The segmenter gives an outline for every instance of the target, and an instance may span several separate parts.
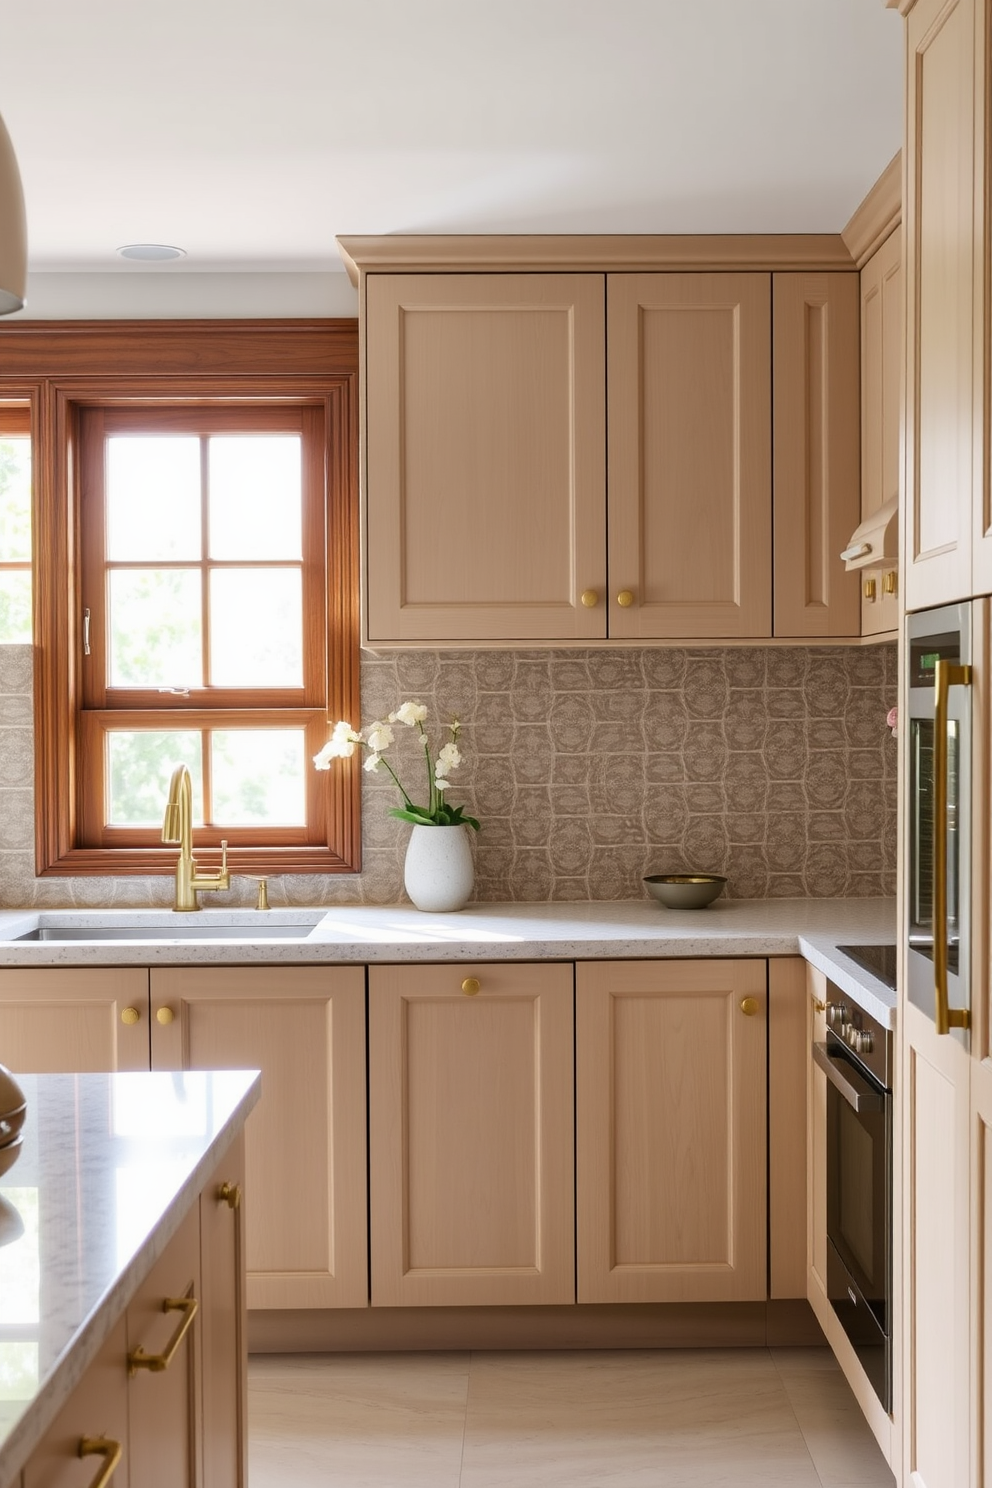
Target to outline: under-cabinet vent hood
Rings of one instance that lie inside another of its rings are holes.
[[[898,564],[898,496],[893,496],[862,522],[852,535],[849,545],[840,555],[848,571],[867,568],[895,568]]]

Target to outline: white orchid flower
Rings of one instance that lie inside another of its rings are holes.
[[[342,720],[335,725],[330,738],[318,754],[313,757],[315,768],[323,770],[329,769],[331,760],[337,758],[347,758],[354,754],[355,746],[362,742],[361,734],[354,731],[349,723]]]
[[[368,747],[376,754],[380,754],[394,742],[394,734],[388,723],[377,721],[371,725],[368,731],[367,738]]]
[[[388,716],[388,722],[399,722],[411,727],[426,720],[428,713],[426,706],[416,701],[406,701],[393,713]]]
[[[461,763],[462,757],[455,743],[452,742],[444,745],[439,751],[435,773],[439,776],[445,776]]]
[[[368,772],[373,773],[377,770],[380,763],[381,756],[377,753],[371,753],[366,759],[363,765],[363,769]]]
[[[435,775],[435,789],[440,792],[444,791],[452,783],[442,775]]]

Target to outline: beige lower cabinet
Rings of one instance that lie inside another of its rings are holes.
[[[357,1307],[367,1305],[365,1018],[365,972],[359,967],[191,967],[151,970],[152,1069],[261,1069],[263,1094],[246,1133],[247,1188],[253,1199],[246,1230],[249,1308]]]
[[[206,1488],[242,1488],[247,1480],[247,1409],[245,1372],[241,1362],[246,1354],[245,1199],[245,1136],[243,1132],[231,1147],[213,1180],[200,1195],[200,1259],[202,1308],[200,1322],[202,1364],[203,1440],[203,1482]]]
[[[131,1479],[128,1447],[128,1420],[127,1331],[125,1318],[121,1318],[24,1468],[9,1488],[36,1488],[89,1488],[97,1479],[101,1467],[121,1452],[112,1477],[113,1488],[138,1488],[138,1478]],[[81,1443],[86,1447],[85,1455],[80,1456]]]
[[[0,971],[0,1046],[5,1064],[14,1071],[38,1073],[125,1071],[149,1069],[149,1016],[148,971],[143,968],[6,968]]]
[[[764,1300],[767,1295],[766,1202],[766,1044],[767,1024],[766,963],[763,959],[584,963],[576,968],[577,1194],[578,1301],[583,1302],[678,1302]]]
[[[506,964],[372,966],[369,970],[369,1099],[372,1306],[574,1303],[573,1068],[573,967],[569,964]]]
[[[827,1303],[827,1080],[824,1071],[809,1059],[808,1070],[807,1143],[808,1159],[807,1228],[808,1296],[812,1305]],[[810,1042],[825,1043],[826,1030],[827,980],[823,974],[810,967],[808,971],[808,986],[809,996],[807,1012]]]

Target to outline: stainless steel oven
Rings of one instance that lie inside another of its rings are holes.
[[[813,1059],[827,1076],[827,1288],[829,1300],[885,1410],[891,1408],[892,1258],[892,1152],[891,1033],[831,985],[828,1005],[826,1042],[813,1044]]]
[[[907,993],[911,1002],[935,1022],[939,1034],[956,1027],[964,1038],[970,1018],[969,957],[970,935],[969,892],[971,861],[971,606],[960,604],[907,616],[907,684],[909,795],[907,910]]]

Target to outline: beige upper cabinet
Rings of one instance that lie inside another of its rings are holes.
[[[575,1303],[574,1265],[573,970],[570,964],[508,964],[369,967],[369,1102],[372,1306]]]
[[[370,275],[366,300],[366,528],[367,622],[369,642],[581,638],[605,637],[604,285],[602,275]]]
[[[906,441],[902,579],[907,609],[916,610],[962,599],[974,592],[972,581],[973,525],[987,531],[989,523],[982,494],[982,431],[985,420],[980,404],[982,355],[982,262],[975,139],[984,129],[984,112],[976,106],[976,69],[981,77],[983,6],[976,0],[916,0],[907,19],[907,187],[904,212],[907,281],[906,368]],[[991,588],[992,563],[981,557],[985,588]]]
[[[862,398],[861,444],[862,494],[861,519],[866,519],[887,502],[899,496],[899,472],[901,453],[901,397],[903,354],[903,312],[902,233],[897,227],[861,268],[861,330]],[[862,597],[862,635],[872,635],[897,631],[899,608],[898,594],[891,589],[897,564],[887,570],[867,572],[863,578],[875,587]],[[893,575],[886,593],[886,573]]]
[[[859,300],[857,275],[849,273],[778,273],[773,276],[774,576],[774,634],[778,637],[813,638],[856,636],[860,634],[859,578],[838,559],[860,521]]]
[[[576,967],[576,1145],[578,1301],[591,1303],[678,1302],[763,1300],[767,1296],[766,963],[762,961],[687,961],[583,963]]]
[[[250,1197],[246,1226],[247,1300],[251,1308],[367,1306],[365,1019],[364,973],[360,967],[189,967],[152,970],[152,1069],[260,1069],[263,1095],[246,1128],[247,1191]]]
[[[769,636],[771,632],[771,407],[770,276],[766,274],[666,274],[608,275],[608,355],[610,636],[620,638]]]

